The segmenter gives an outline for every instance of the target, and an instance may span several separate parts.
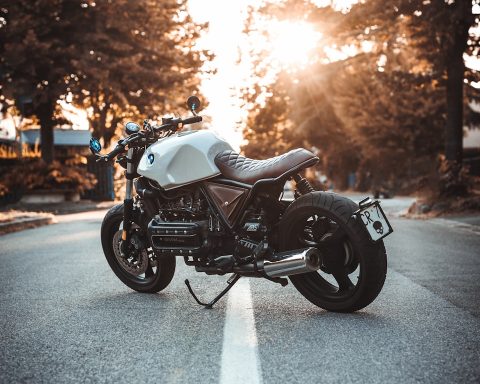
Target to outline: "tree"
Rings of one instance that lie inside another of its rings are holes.
[[[0,49],[0,68],[2,91],[7,98],[18,100],[26,99],[31,100],[32,113],[38,117],[41,125],[41,135],[42,157],[48,163],[52,163],[54,156],[53,136],[54,114],[57,101],[66,91],[65,76],[70,73],[71,65],[70,60],[75,51],[75,39],[78,19],[85,11],[80,8],[80,2],[75,2],[60,0],[41,0],[37,1],[20,0],[13,2],[1,1],[0,6],[3,21],[0,25],[1,44]]]
[[[472,69],[463,73],[463,54],[478,55],[478,39],[468,35],[468,29],[472,23],[470,2],[460,1],[437,2],[408,0],[387,2],[372,0],[355,4],[349,12],[335,12],[331,8],[319,7],[308,1],[291,0],[267,8],[269,13],[281,18],[300,13],[324,32],[323,44],[328,47],[354,46],[358,52],[352,57],[326,65],[326,49],[318,48],[318,64],[309,67],[302,73],[296,74],[296,83],[291,82],[283,93],[289,95],[288,106],[292,112],[289,117],[290,125],[295,127],[295,146],[303,141],[320,149],[325,169],[330,170],[330,177],[338,177],[339,171],[344,175],[356,167],[360,176],[374,173],[376,177],[370,177],[369,183],[378,183],[382,180],[389,180],[398,187],[402,179],[414,183],[431,165],[442,150],[441,140],[451,144],[442,146],[449,159],[460,162],[463,127],[461,112],[466,105],[461,91],[465,76],[470,82],[479,77]],[[269,111],[253,107],[251,113],[270,115]],[[479,94],[470,87],[468,98]],[[277,86],[273,86],[267,91],[274,95],[279,93],[270,91]],[[461,57],[461,69],[457,58]]]
[[[74,93],[74,102],[87,109],[89,118],[94,134],[103,138],[107,146],[113,136],[118,123],[128,118],[133,119],[149,116],[153,117],[166,112],[171,112],[180,105],[184,106],[186,97],[197,90],[199,79],[197,75],[203,60],[209,59],[205,53],[194,49],[195,40],[199,35],[200,26],[193,23],[186,12],[186,1],[168,0],[159,1],[143,0],[139,1],[119,0],[114,3],[98,2],[89,16],[89,24],[94,27],[85,31],[80,39],[80,49],[74,63],[76,76],[69,79],[69,90]]]
[[[260,109],[251,112],[248,117],[247,126],[244,132],[244,138],[248,141],[248,145],[242,148],[246,156],[253,158],[266,158],[276,156],[285,152],[290,146],[288,140],[288,132],[290,129],[288,116],[290,111],[290,107],[288,101],[288,96],[285,90],[289,88],[283,82],[289,82],[288,76],[280,77],[276,83],[272,85],[272,95],[266,99],[265,105]]]
[[[480,36],[469,33],[472,26],[479,25],[479,18],[472,15],[472,4],[480,4],[479,0],[446,0],[442,1],[398,0],[384,4],[378,1],[370,1],[354,7],[347,17],[349,27],[358,30],[375,26],[374,35],[378,34],[378,41],[383,41],[386,51],[392,52],[393,45],[384,36],[391,36],[391,27],[400,23],[404,24],[409,46],[414,50],[415,56],[426,63],[428,68],[424,77],[426,87],[429,82],[445,87],[444,102],[446,113],[443,123],[444,131],[444,154],[449,165],[442,168],[450,170],[453,179],[458,178],[458,183],[451,182],[448,193],[465,193],[465,187],[460,179],[463,153],[463,127],[478,117],[471,111],[466,115],[471,121],[464,120],[464,112],[469,98],[478,99],[479,92],[471,86],[473,80],[479,81],[480,74],[473,70],[465,67],[464,56],[478,56],[480,47],[479,40]],[[465,81],[467,85],[466,100],[464,89]]]
[[[126,0],[96,2],[75,0],[22,0],[11,2],[0,0],[1,59],[0,63],[2,91],[7,98],[32,97],[33,113],[40,119],[42,156],[48,164],[53,160],[53,131],[56,103],[61,98],[72,99],[77,104],[87,109],[94,132],[102,136],[107,144],[113,136],[118,122],[125,117],[136,118],[150,114],[158,114],[162,108],[170,110],[179,104],[179,100],[197,88],[199,80],[196,75],[203,60],[209,57],[192,49],[199,27],[191,22],[185,12],[185,1],[165,0],[161,1],[145,0],[134,1]]]

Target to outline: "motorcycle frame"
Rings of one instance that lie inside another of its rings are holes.
[[[314,165],[318,162],[317,157],[306,161],[289,170],[278,177],[259,180],[252,185],[228,179],[222,176],[219,176],[178,187],[179,189],[188,186],[192,186],[197,184],[204,195],[210,207],[217,217],[222,223],[232,234],[236,234],[244,220],[247,208],[251,205],[253,201],[263,189],[275,189],[281,191],[286,181],[290,179],[304,169]],[[130,240],[130,234],[131,224],[133,217],[133,209],[134,187],[133,182],[135,178],[139,176],[136,171],[136,168],[145,148],[144,146],[133,146],[128,149],[126,157],[126,190],[124,202],[124,221],[122,237],[123,244],[128,244]],[[227,217],[207,187],[208,183],[213,183],[227,187],[241,188],[246,190],[246,196],[236,209],[237,213],[232,220]],[[278,198],[281,192],[279,192],[274,195],[270,195],[271,199],[278,202]],[[149,197],[144,195],[142,200],[149,200]],[[154,212],[146,212],[151,214]]]
[[[201,187],[203,192],[207,198],[209,204],[215,207],[215,212],[219,213],[224,225],[233,232],[235,232],[243,222],[247,208],[252,202],[262,188],[274,187],[276,186],[282,189],[286,181],[290,179],[293,175],[297,174],[302,170],[316,164],[317,162],[316,158],[305,161],[276,178],[262,179],[256,182],[252,185],[239,182],[222,177],[218,177],[203,181]],[[239,214],[235,216],[234,220],[228,220],[223,211],[205,186],[207,182],[212,182],[227,186],[239,187],[244,188],[248,191],[246,199],[245,199],[238,209]],[[279,193],[275,196],[270,196],[277,201]]]

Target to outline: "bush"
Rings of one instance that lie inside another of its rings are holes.
[[[94,175],[87,172],[84,168],[76,166],[68,166],[55,161],[48,165],[42,159],[28,160],[18,165],[9,168],[7,172],[2,176],[2,180],[0,184],[0,197],[9,193],[23,193],[28,191],[43,190],[66,190],[81,193],[94,187],[97,181]]]
[[[441,196],[448,197],[456,196],[463,197],[467,196],[472,189],[474,178],[469,175],[468,167],[463,164],[447,160],[442,154],[439,159],[439,191]]]

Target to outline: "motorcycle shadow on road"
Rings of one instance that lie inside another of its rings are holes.
[[[329,321],[333,320],[345,322],[353,321],[354,322],[363,322],[377,325],[380,323],[388,323],[389,319],[385,317],[380,313],[361,311],[350,313],[345,313],[331,312],[317,308],[299,308],[295,306],[279,303],[274,304],[276,305],[269,304],[264,307],[269,307],[265,311],[261,309],[262,305],[255,305],[256,313],[268,312],[270,318],[275,316],[275,312],[281,314],[282,320],[294,321],[297,320],[312,320]]]
[[[385,312],[381,305],[374,304],[360,311],[349,313],[330,312],[319,308],[302,299],[299,300],[295,299],[296,293],[293,296],[291,291],[279,292],[277,294],[276,300],[272,301],[267,294],[258,288],[253,290],[256,323],[272,321],[275,317],[275,322],[295,325],[301,327],[313,325],[318,326],[325,324],[336,324],[343,327],[357,326],[360,324],[367,329],[376,329],[384,327],[393,327],[395,322],[393,318]]]

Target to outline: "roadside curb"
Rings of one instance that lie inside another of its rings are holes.
[[[0,223],[0,236],[9,233],[20,231],[25,229],[34,228],[55,223],[56,221],[54,215],[49,214],[41,217],[35,217],[25,218],[14,220],[10,222],[4,223]]]

